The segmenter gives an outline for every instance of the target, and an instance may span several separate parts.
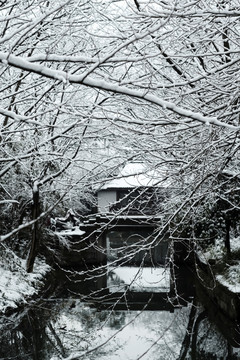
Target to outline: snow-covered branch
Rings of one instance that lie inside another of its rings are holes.
[[[82,84],[97,89],[99,89],[136,98],[142,99],[150,103],[160,106],[161,108],[170,110],[179,115],[186,118],[189,118],[207,125],[215,125],[238,131],[240,127],[219,121],[216,117],[209,117],[178,106],[171,102],[162,99],[157,96],[146,91],[136,90],[100,79],[96,77],[86,76],[86,72],[81,75],[76,75],[60,70],[55,70],[43,65],[34,64],[19,56],[11,55],[0,51],[0,59],[4,64],[13,66],[19,69],[35,73],[41,76],[47,77],[54,80],[59,80],[65,83]]]

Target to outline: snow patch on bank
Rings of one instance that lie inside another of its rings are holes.
[[[12,308],[17,308],[21,304],[27,303],[27,299],[37,293],[39,289],[43,284],[45,275],[50,271],[51,267],[44,262],[37,259],[34,269],[34,273],[28,273],[24,270],[25,262],[24,260],[19,259],[18,263],[15,271],[9,270],[5,266],[0,266],[0,313],[4,313],[7,309]]]
[[[225,270],[224,274],[218,275],[216,277],[219,282],[223,285],[227,287],[229,290],[235,293],[240,293],[240,260],[234,260],[234,264],[229,264],[227,269]],[[230,239],[231,251],[233,255],[235,252],[235,256],[240,253],[240,236]]]
[[[225,260],[226,254],[226,249],[224,246],[224,239],[217,239],[214,245],[208,248],[208,250],[203,253],[199,254],[200,259],[207,264],[210,260],[214,260],[217,262],[221,262],[224,258],[225,266],[224,271],[220,274],[216,274],[217,281],[234,293],[240,293],[240,258],[239,260],[240,252],[240,236],[236,237],[232,237],[230,241],[231,251],[232,256],[235,260],[228,263],[226,259]]]
[[[224,273],[223,275],[217,275],[216,278],[219,282],[220,283],[226,287],[231,291],[235,293],[240,293],[240,261],[238,261],[235,265],[231,265]]]

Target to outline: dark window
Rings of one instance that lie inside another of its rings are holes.
[[[117,190],[117,203],[113,206],[111,210],[116,211],[120,211],[124,214],[137,215],[150,215],[154,214],[161,208],[161,204],[163,200],[164,196],[163,189],[157,188],[139,188],[135,189],[121,189]]]

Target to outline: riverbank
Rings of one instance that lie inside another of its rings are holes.
[[[209,270],[208,272],[213,274],[216,281],[231,292],[236,294],[240,294],[240,236],[231,239],[231,253],[227,255],[227,252],[224,246],[224,242],[222,239],[216,240],[215,244],[211,246],[205,250],[198,253],[200,261],[204,264],[207,269],[207,266]]]
[[[223,241],[218,241],[212,246],[200,253],[198,253],[199,257],[199,262],[196,267],[197,283],[196,289],[199,297],[207,309],[213,304],[219,308],[225,316],[231,320],[240,323],[240,243],[240,237],[236,237],[231,240],[231,254],[227,254],[226,250],[223,245]]]
[[[14,256],[14,262],[10,267],[5,264],[0,266],[0,314],[8,314],[15,311],[29,303],[29,301],[36,298],[46,287],[47,279],[49,276],[51,271],[51,267],[43,260],[37,258],[33,273],[27,273],[25,269],[25,260],[18,258],[20,257]]]

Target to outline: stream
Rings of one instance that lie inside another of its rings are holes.
[[[53,296],[28,305],[25,309],[8,317],[1,317],[0,334],[0,359],[35,360],[85,359],[90,360],[134,360],[141,359],[145,360],[222,359],[240,359],[240,351],[237,344],[223,336],[212,320],[208,320],[211,309],[206,312],[194,295],[194,287],[190,272],[185,268],[178,268],[177,281],[170,285],[169,273],[162,268],[156,269],[144,268],[139,276],[139,268],[130,267],[124,269],[118,268],[109,270],[107,275],[99,275],[97,282],[91,277],[86,281],[79,269],[75,271],[74,279],[65,274],[65,282],[61,277],[58,292]],[[126,275],[135,277],[136,281],[131,283],[132,288],[128,286],[126,291]],[[163,276],[161,282],[156,284],[154,275],[159,276],[159,270]],[[144,279],[145,274],[151,281],[150,285]],[[107,285],[103,292],[103,284]],[[177,289],[178,296],[173,292]]]

